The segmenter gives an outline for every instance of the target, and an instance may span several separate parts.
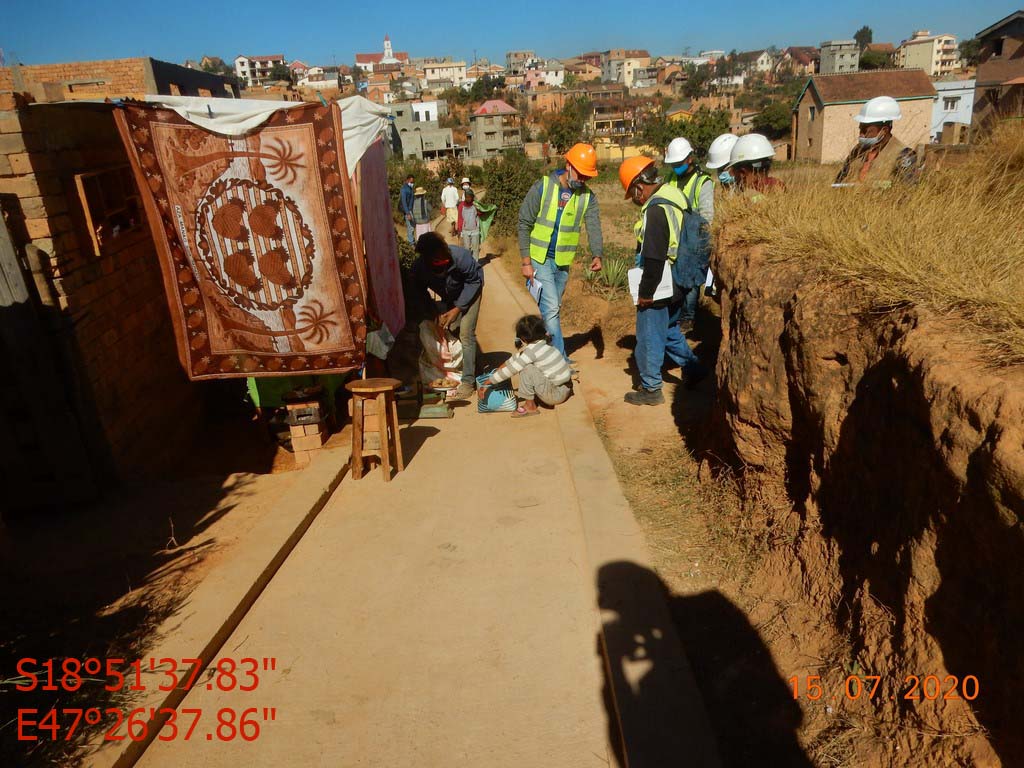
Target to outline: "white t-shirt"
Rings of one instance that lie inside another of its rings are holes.
[[[443,188],[441,195],[441,199],[442,205],[446,208],[455,208],[459,202],[459,193],[456,187],[449,185]]]

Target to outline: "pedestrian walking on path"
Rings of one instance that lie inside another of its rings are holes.
[[[570,268],[578,250],[581,230],[585,223],[592,259],[590,268],[594,273],[602,269],[603,242],[597,198],[586,184],[587,180],[597,176],[596,153],[593,145],[578,143],[565,154],[566,169],[553,172],[534,183],[522,203],[519,212],[518,239],[524,277],[529,281],[535,280],[541,284],[538,305],[553,347],[567,358],[560,323],[560,307],[569,278]]]
[[[683,292],[673,279],[670,296],[654,299],[656,290],[675,261],[688,203],[677,186],[662,183],[653,160],[641,156],[628,159],[620,166],[619,177],[627,198],[640,208],[640,218],[634,228],[637,241],[637,263],[642,269],[637,302],[635,360],[639,372],[641,389],[625,394],[625,402],[636,405],[656,405],[664,402],[662,370],[666,355],[681,366],[690,386],[694,385],[707,375],[707,371],[694,354],[678,326],[682,306]]]
[[[415,224],[413,223],[412,210],[414,199],[414,177],[410,174],[406,179],[400,191],[399,208],[405,220],[407,229],[407,239],[410,244],[415,244]]]
[[[481,228],[480,213],[476,207],[474,191],[468,190],[464,200],[457,205],[456,230],[461,238],[462,246],[471,252],[475,260],[479,260],[479,255],[481,239]]]
[[[478,348],[476,330],[482,298],[484,279],[483,269],[469,251],[459,246],[449,246],[441,235],[435,232],[429,232],[420,236],[416,243],[417,258],[412,267],[411,274],[417,297],[427,317],[433,317],[439,326],[457,332],[462,345],[463,367],[460,386],[456,391],[456,398],[467,399],[476,391],[476,360]],[[440,305],[429,297],[428,289],[440,298]]]
[[[548,343],[548,338],[543,319],[536,315],[525,315],[518,320],[515,327],[518,352],[492,373],[488,383],[492,386],[508,380],[518,374],[520,378],[517,394],[521,402],[512,417],[519,418],[539,414],[538,401],[552,407],[565,402],[572,393],[571,375],[572,371],[562,355]],[[478,393],[481,400],[486,396],[486,386]]]
[[[426,199],[426,190],[422,187],[416,187],[411,212],[412,220],[415,227],[415,236],[417,239],[424,234],[432,231],[432,207]]]
[[[460,203],[460,194],[454,183],[454,179],[449,177],[446,181],[445,185],[441,193],[441,203],[446,219],[450,226],[450,231],[452,235],[457,234],[457,223],[458,213],[457,209]]]

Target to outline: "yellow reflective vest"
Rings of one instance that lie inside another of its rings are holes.
[[[675,184],[662,184],[640,210],[640,218],[634,226],[634,232],[639,245],[642,246],[646,224],[646,215],[648,209],[652,204],[659,205],[658,199],[667,200],[675,205],[662,205],[669,228],[669,246],[667,256],[668,261],[673,264],[676,260],[680,236],[684,221],[684,211],[688,210],[689,205],[684,194]]]
[[[561,218],[558,222],[557,237],[555,247],[555,264],[560,267],[571,265],[578,249],[582,224],[589,203],[591,192],[587,190],[581,193],[573,193],[562,212]],[[544,264],[552,237],[555,233],[555,224],[558,213],[559,194],[562,188],[560,184],[549,176],[543,176],[542,199],[539,213],[530,234],[530,256],[533,261]]]

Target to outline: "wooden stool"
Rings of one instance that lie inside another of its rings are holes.
[[[363,460],[365,455],[374,453],[380,457],[384,481],[389,482],[391,478],[391,460],[393,455],[398,471],[405,469],[400,439],[395,392],[401,385],[400,380],[389,378],[371,378],[349,382],[344,386],[352,395],[352,449],[350,463],[354,479],[360,479],[364,472]],[[378,451],[365,447],[365,436],[366,432],[378,432],[380,440]],[[367,424],[366,420],[375,414],[366,412],[368,402],[376,413],[377,425]]]

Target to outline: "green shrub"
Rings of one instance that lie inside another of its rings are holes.
[[[489,158],[485,160],[482,170],[482,185],[486,190],[485,202],[498,207],[491,231],[497,235],[509,236],[515,234],[517,228],[519,207],[530,188],[542,175],[541,163],[528,160],[522,152],[508,151],[499,158]]]

